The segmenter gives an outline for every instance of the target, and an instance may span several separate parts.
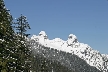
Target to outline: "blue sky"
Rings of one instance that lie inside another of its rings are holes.
[[[88,44],[94,49],[99,51],[102,53],[107,53],[108,55],[108,1],[106,0],[4,0],[7,8],[9,9],[11,14],[12,14],[14,18],[17,18],[22,14],[28,17],[28,21],[32,29],[28,31],[28,32],[32,34],[36,34],[36,35],[42,30],[46,31],[47,35],[48,35],[49,39],[54,39],[52,38],[58,37],[64,40],[67,40],[69,34],[71,33],[76,35],[79,41],[80,42]]]

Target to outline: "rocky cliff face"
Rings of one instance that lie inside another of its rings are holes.
[[[74,68],[72,69],[76,69],[80,72],[97,72],[101,71],[104,72],[108,72],[108,55],[98,53],[100,52],[96,50],[93,50],[88,44],[80,43],[77,38],[74,34],[70,34],[68,37],[67,41],[65,41],[59,38],[56,38],[52,40],[49,40],[48,37],[44,31],[42,31],[38,34],[40,35],[35,36],[37,35],[33,35],[30,39],[31,40],[29,40],[32,46],[32,48],[34,52],[34,53],[38,54],[37,53],[44,57],[45,57],[50,60],[55,60],[60,62],[61,64],[66,66],[70,68],[70,69]]]

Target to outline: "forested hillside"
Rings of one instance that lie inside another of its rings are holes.
[[[26,34],[27,28],[30,29],[30,27],[27,21],[26,22],[26,17],[21,14],[21,16],[15,20],[13,16],[8,12],[11,11],[6,9],[8,8],[6,8],[3,0],[0,0],[0,72],[22,72],[20,71],[27,72],[31,72],[29,71],[37,72],[41,71],[42,72],[51,72],[52,69],[50,68],[52,64],[54,68],[53,68],[53,72],[57,72],[57,71],[61,72],[65,71],[64,72],[68,71],[66,72],[73,72],[75,71],[68,70],[68,68],[64,66],[63,66],[58,62],[53,62],[53,63],[48,65],[47,67],[47,63],[46,65],[45,61],[49,62],[50,61],[45,59],[47,58],[41,58],[37,55],[38,56],[34,58],[32,54],[31,55],[31,50],[30,48],[32,47],[28,46],[28,45],[25,39],[25,38],[29,36],[31,34]],[[56,66],[57,69],[55,69]],[[36,66],[37,64],[37,68]]]
[[[27,32],[30,28],[31,29],[27,19],[26,16],[23,15],[19,13],[20,16],[19,17],[15,19],[11,14],[11,10],[7,10],[6,6],[5,8],[5,4],[4,0],[0,0],[0,72],[102,72],[95,67],[93,67],[86,63],[84,60],[73,54],[64,52],[63,51],[59,51],[55,49],[46,47],[36,42],[32,42],[29,38],[29,35],[31,34],[27,34]],[[36,44],[33,44],[34,43]]]

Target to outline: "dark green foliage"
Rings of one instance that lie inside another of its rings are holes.
[[[22,16],[18,18],[16,23],[15,21],[14,24],[18,24],[19,25],[13,27],[17,29],[15,30],[19,30],[17,33],[17,40],[19,40],[19,44],[18,42],[19,46],[17,50],[18,50],[19,59],[18,57],[17,65],[20,67],[17,67],[17,69],[22,71],[29,72],[29,71],[31,67],[30,68],[31,65],[30,64],[31,60],[30,62],[31,58],[31,54],[30,47],[28,45],[30,44],[26,44],[29,42],[26,41],[26,37],[31,34],[26,34],[27,29],[26,31],[27,28],[30,29],[30,27],[26,19],[26,17],[21,15]],[[22,66],[24,67],[21,67]]]
[[[72,70],[71,70],[67,67],[60,64],[60,62],[49,60],[46,58],[42,57],[37,54],[36,54],[33,61],[32,60],[33,64],[33,69],[32,67],[33,72],[76,72]]]
[[[24,36],[29,37],[27,36],[31,34],[26,34],[27,29],[31,29],[27,21],[27,18],[21,14],[21,16],[15,20],[17,21],[13,23],[17,25],[18,26],[13,26],[17,29],[15,30],[18,30],[17,34],[21,35],[21,37]]]
[[[5,8],[4,0],[0,0],[0,72],[30,72],[30,70],[34,72],[67,72],[91,72],[95,71],[96,72],[100,72],[95,67],[91,67],[84,61],[78,57],[69,53],[67,53],[60,51],[48,48],[40,45],[39,48],[38,45],[40,44],[35,43],[34,45],[37,46],[36,50],[32,50],[29,48],[34,46],[29,44],[31,42],[27,42],[26,39],[30,34],[26,34],[28,28],[29,30],[30,28],[30,27],[27,21],[25,16],[21,15],[17,20],[17,22],[12,22],[13,18],[12,19],[12,15],[10,15],[8,11],[10,11]],[[18,26],[12,26],[12,23],[16,24]],[[13,28],[16,28],[17,32],[13,31],[16,30]],[[31,53],[32,51],[32,55]],[[2,41],[3,40],[5,41]]]
[[[5,72],[8,71],[8,63],[15,61],[16,60],[12,59],[12,49],[13,43],[12,38],[13,40],[12,34],[13,36],[14,32],[11,25],[13,24],[11,24],[12,22],[12,17],[9,13],[8,11],[10,11],[6,9],[5,6],[4,1],[2,0],[0,0],[0,40],[1,38],[0,43],[0,67],[1,71]],[[2,41],[3,40],[5,41]]]
[[[5,8],[5,5],[3,0],[0,0],[0,39],[6,39],[9,40],[9,37],[11,37],[12,34],[13,34],[13,31],[11,26],[11,22],[12,22],[12,16],[9,14],[9,12],[8,12],[9,10],[8,10]],[[8,36],[10,36],[8,37]]]
[[[29,72],[30,68],[30,49],[28,48],[27,47],[25,38],[22,38],[16,34],[15,33],[15,32],[12,25],[12,19],[13,21],[12,15],[10,15],[8,11],[10,11],[5,8],[5,6],[4,1],[2,0],[0,0],[0,72],[15,72],[13,71],[18,72],[24,71],[25,72]],[[25,31],[23,30],[22,30],[23,32]],[[5,41],[2,41],[3,40]],[[22,43],[23,42],[25,43]]]

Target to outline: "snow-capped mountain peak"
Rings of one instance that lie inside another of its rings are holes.
[[[46,31],[41,31],[39,34],[39,36],[43,36],[43,37],[47,36],[45,32]]]
[[[88,64],[97,68],[98,69],[104,71],[102,72],[107,72],[108,70],[108,55],[102,54],[99,53],[99,51],[93,50],[88,44],[80,43],[77,38],[74,34],[70,34],[67,39],[67,41],[65,41],[59,38],[51,39],[53,40],[48,39],[48,37],[45,32],[46,31],[42,31],[38,34],[40,35],[35,36],[37,35],[33,35],[31,38],[31,40],[35,40],[33,41],[37,42],[42,45],[46,47],[48,47],[52,48],[66,52],[68,52],[76,55],[87,62]]]

